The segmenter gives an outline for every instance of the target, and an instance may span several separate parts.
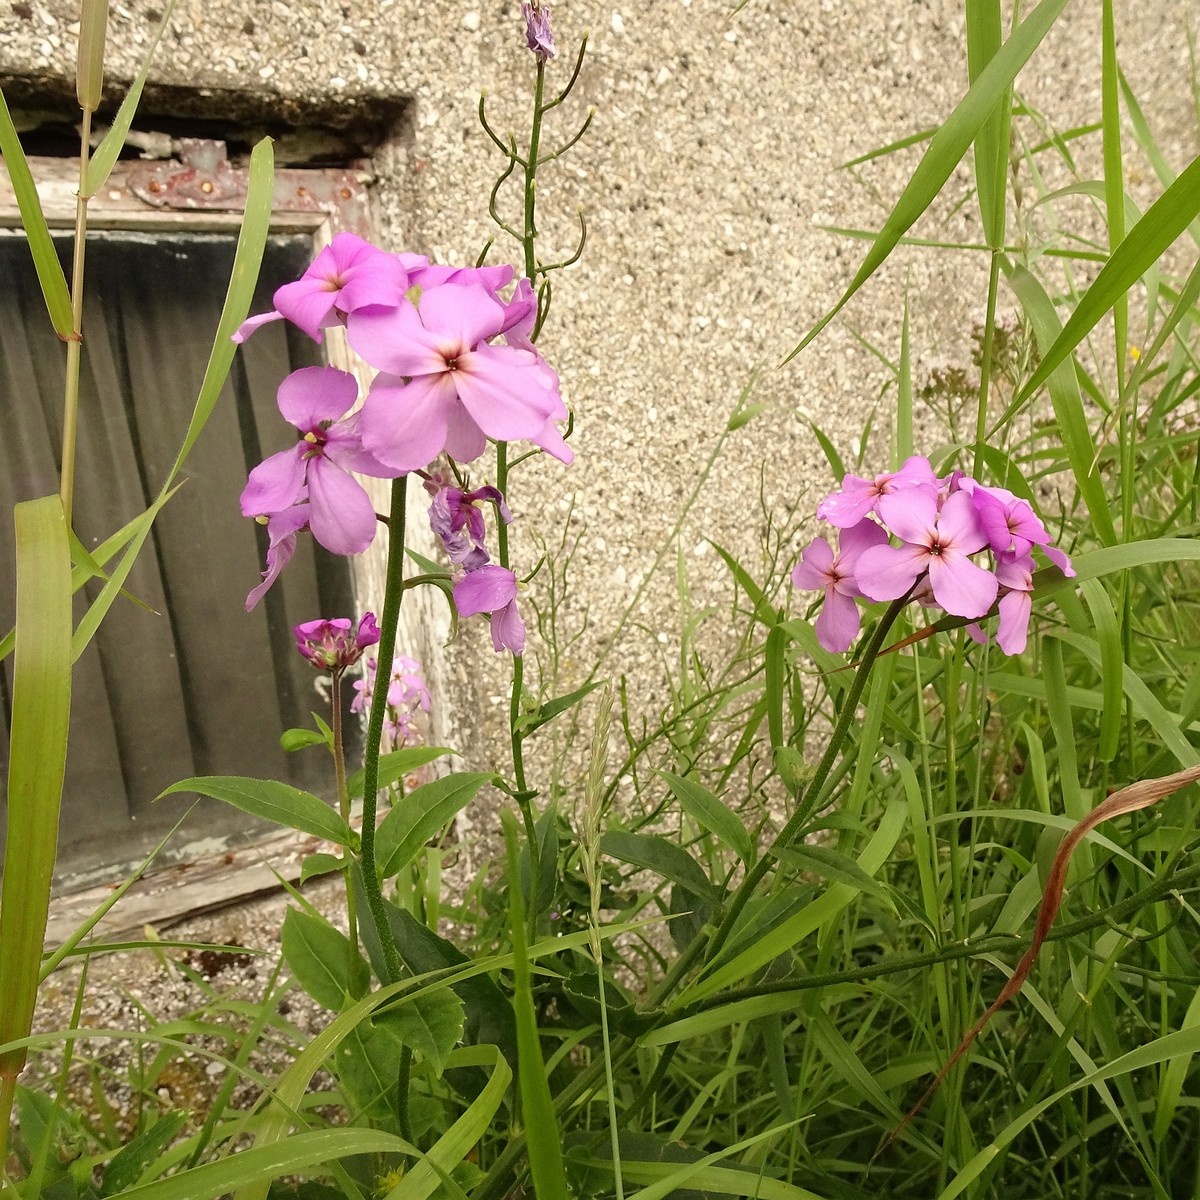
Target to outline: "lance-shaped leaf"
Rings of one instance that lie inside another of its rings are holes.
[[[71,687],[71,568],[67,525],[59,497],[53,496],[18,504],[14,513],[16,542],[16,629],[8,785],[7,837],[0,916],[0,1044],[25,1037],[29,1033],[36,1000],[56,846],[69,723]],[[25,1062],[24,1048],[0,1054],[0,1076],[16,1077]]]

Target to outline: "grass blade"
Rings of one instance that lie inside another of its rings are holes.
[[[1097,323],[1134,285],[1200,213],[1200,160],[1198,156],[1176,179],[1136,223],[1112,253],[1092,284],[1080,299],[1055,342],[1044,354],[1041,362],[1013,402],[1022,405],[1043,385]]]
[[[236,348],[231,337],[249,312],[269,230],[273,198],[273,156],[271,139],[265,137],[256,145],[251,157],[247,197],[231,278],[213,346],[189,426],[179,452],[155,501],[111,576],[76,629],[73,641],[73,654],[76,660],[87,646],[125,582],[150,531],[152,521],[166,501],[177,476],[213,410],[227,378]]]
[[[998,104],[1002,103],[1015,78],[1067,4],[1068,0],[1043,0],[996,53],[936,134],[848,288],[837,302],[804,337],[783,362],[789,361],[810,344],[887,258],[900,239],[932,203]]]
[[[59,336],[65,339],[72,333],[73,321],[70,297],[65,275],[56,253],[31,173],[14,124],[2,92],[0,92],[0,155],[6,166],[21,216],[23,226],[52,324]]]
[[[71,627],[70,553],[67,526],[60,498],[54,495],[16,505],[14,513],[16,546],[16,631],[7,802],[7,837],[0,914],[0,1045],[29,1035],[36,1001],[54,865],[69,726],[71,687],[70,633]],[[27,1057],[24,1047],[0,1053],[0,1165],[4,1160],[13,1087]]]
[[[176,0],[169,0],[135,78],[131,84],[110,128],[93,154],[87,166],[84,185],[84,197],[89,198],[95,195],[107,180],[124,144],[143,91],[152,60],[174,10]]]
[[[505,810],[502,815],[509,867],[509,878],[514,884],[508,889],[513,957],[514,994],[513,1006],[516,1017],[518,1052],[518,1083],[521,1102],[521,1118],[526,1131],[527,1149],[536,1200],[567,1200],[568,1192],[562,1153],[562,1133],[555,1114],[541,1048],[534,1005],[525,926],[524,900],[520,883],[520,860],[516,819]]]

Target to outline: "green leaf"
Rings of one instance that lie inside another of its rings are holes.
[[[516,1063],[515,1020],[510,1002],[504,993],[489,975],[481,973],[453,984],[451,989],[465,1004],[465,1034],[471,1042],[496,1044],[509,1062]],[[455,945],[420,923],[412,914],[385,901],[387,919],[404,965],[416,975],[467,965],[471,960]],[[364,941],[368,926],[363,925]]]
[[[486,773],[464,772],[447,776],[416,788],[391,809],[378,827],[376,842],[377,861],[381,864],[381,876],[386,879],[396,874],[417,857],[423,847],[465,807],[471,802],[482,787],[493,780],[494,776]]]
[[[677,885],[705,904],[711,904],[714,896],[713,888],[703,870],[684,848],[658,835],[634,834],[621,831],[610,830],[601,835],[600,848],[602,853],[625,863],[648,870]]]
[[[143,58],[139,69],[108,131],[88,162],[85,177],[83,196],[90,198],[100,190],[108,178],[124,144],[138,106],[154,55],[173,13],[176,0],[169,0],[159,21],[158,27]]]
[[[71,629],[71,567],[67,525],[58,495],[17,504],[14,510],[16,550],[16,646],[14,658],[7,799],[7,834],[0,911],[0,1045],[28,1035],[36,1000],[56,849],[71,703],[70,633]],[[15,1076],[26,1062],[24,1048],[0,1054],[0,1075]]]
[[[191,778],[168,787],[157,798],[171,794],[195,792],[223,801],[248,814],[345,846],[353,845],[357,838],[335,810],[314,795],[278,781],[235,777],[209,776]]]
[[[463,1038],[465,1026],[465,1011],[463,1001],[449,987],[428,994],[411,998],[378,1014],[376,1018],[376,1025],[387,1030],[432,1065],[439,1077],[445,1069],[451,1052]]]
[[[1005,103],[1008,91],[1019,72],[1067,5],[1067,0],[1043,0],[1029,16],[1017,27],[980,73],[958,105],[934,135],[927,150],[852,281],[838,302],[820,319],[784,361],[789,361],[810,344],[887,258],[900,239],[931,204],[998,105]]]
[[[378,781],[381,790],[401,780],[407,775],[442,757],[457,753],[451,749],[442,747],[406,747],[381,756],[379,760],[379,770]],[[362,798],[363,772],[360,768],[352,774],[347,782],[348,793],[353,797]]]
[[[524,733],[531,733],[573,706],[606,681],[597,679],[569,693],[543,703],[533,712],[522,717],[518,723]]]
[[[301,886],[312,878],[342,870],[345,864],[341,858],[327,853],[318,853],[309,854],[302,862],[300,882]]]
[[[57,255],[26,158],[4,97],[0,90],[0,155],[6,167],[21,216],[22,223],[51,321],[56,332],[65,340],[74,329],[70,294],[63,269]]]
[[[831,881],[843,883],[853,889],[881,900],[893,907],[892,898],[883,884],[873,878],[854,860],[830,847],[813,844],[805,844],[781,849],[779,857],[804,871],[814,874]]]
[[[280,738],[280,745],[285,752],[294,752],[315,745],[329,745],[329,741],[326,735],[318,731],[301,728],[293,728],[284,731]]]
[[[355,1026],[337,1048],[332,1067],[352,1115],[352,1122],[392,1131],[397,1123],[397,1088],[403,1045],[391,1030],[380,1026],[377,1013],[375,1019],[365,1019]]]
[[[1014,403],[1024,402],[1043,384],[1099,321],[1132,287],[1200,213],[1200,157],[1196,157],[1137,222],[1111,254],[1104,266],[1079,301],[1055,342],[1045,352],[1036,370],[1021,390]]]
[[[284,920],[281,938],[282,953],[290,971],[307,993],[322,1006],[335,1012],[343,1010],[348,1001],[357,1001],[367,994],[370,986],[370,972],[367,964],[347,937],[322,918],[290,908]]]
[[[151,1126],[127,1144],[117,1153],[104,1171],[100,1197],[110,1197],[135,1184],[150,1163],[156,1160],[160,1155],[175,1139],[189,1119],[188,1114],[183,1112],[172,1112],[155,1121]]]
[[[562,1133],[552,1100],[542,1053],[534,1004],[525,925],[525,909],[520,886],[508,888],[510,934],[513,947],[514,1007],[518,1048],[518,1081],[523,1122],[526,1130],[527,1151],[536,1200],[567,1200],[568,1193],[562,1153]],[[501,814],[506,845],[510,880],[519,874],[518,828],[515,817],[505,809]]]
[[[753,856],[753,845],[749,834],[740,819],[715,795],[696,781],[684,778],[665,771],[658,771],[659,775],[663,778],[685,812],[703,828],[717,838],[736,853],[743,862],[748,864]]]

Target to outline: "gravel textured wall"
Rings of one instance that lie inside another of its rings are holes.
[[[839,163],[937,123],[965,90],[964,17],[953,0],[881,3],[865,0],[753,0],[735,16],[721,0],[569,0],[553,7],[561,54],[548,77],[561,82],[583,31],[592,34],[579,88],[554,117],[551,136],[570,136],[590,105],[598,110],[591,132],[545,176],[541,205],[547,257],[572,249],[578,204],[586,213],[590,237],[581,263],[560,275],[542,349],[559,371],[577,422],[575,466],[540,461],[520,470],[512,494],[517,554],[532,566],[539,531],[554,542],[569,509],[575,555],[563,629],[584,631],[559,663],[560,689],[581,680],[643,581],[751,371],[762,368],[756,395],[768,408],[730,438],[679,539],[699,607],[727,606],[732,588],[705,538],[721,542],[756,570],[766,510],[810,512],[831,479],[805,418],[812,417],[848,454],[873,407],[884,427],[891,410],[892,372],[862,342],[898,357],[904,287],[908,285],[918,377],[933,362],[968,363],[970,321],[982,309],[986,264],[981,254],[907,251],[879,275],[814,346],[783,370],[777,364],[850,280],[864,244],[825,233],[819,226],[878,227],[921,153],[919,146],[843,171]],[[471,263],[490,235],[487,198],[501,159],[481,133],[474,113],[483,87],[498,130],[522,129],[533,76],[516,2],[455,0],[273,1],[180,0],[154,74],[159,105],[188,104],[198,114],[353,126],[400,98],[411,100],[375,157],[380,236],[394,248],[418,248],[445,262]],[[1117,3],[1122,63],[1176,170],[1195,152],[1184,28],[1191,4],[1170,0]],[[1096,119],[1099,109],[1099,4],[1079,2],[1068,10],[1020,82],[1023,96],[1055,127],[1068,129]],[[51,96],[69,71],[77,28],[70,4],[4,0],[0,76],[20,76],[30,96]],[[450,652],[456,737],[470,759],[482,763],[497,740],[505,675],[478,621]],[[675,559],[669,554],[606,663],[629,676],[633,703],[649,708],[663,700],[660,656],[676,635]],[[960,169],[953,196],[915,230],[919,236],[971,243],[979,238],[967,169]],[[130,76],[150,30],[150,5],[116,2],[112,15],[114,80]],[[1153,172],[1133,153],[1126,162],[1129,187],[1143,203],[1154,194]],[[1094,138],[1073,143],[1085,176],[1095,166]],[[718,617],[707,636],[719,643],[726,622]],[[513,256],[501,235],[495,255]]]

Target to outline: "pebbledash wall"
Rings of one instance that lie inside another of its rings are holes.
[[[817,343],[783,370],[777,364],[850,280],[864,247],[820,227],[877,228],[921,154],[919,146],[842,171],[838,164],[939,122],[965,90],[964,23],[956,0],[752,0],[734,16],[727,0],[567,0],[552,7],[560,58],[549,66],[550,85],[564,80],[580,36],[591,31],[580,87],[553,119],[550,138],[569,136],[593,105],[593,129],[544,177],[539,210],[547,257],[571,251],[581,205],[590,231],[582,261],[556,279],[553,310],[541,344],[576,415],[574,466],[546,459],[519,470],[511,496],[517,573],[536,562],[539,536],[557,546],[565,520],[575,553],[563,629],[583,632],[560,659],[556,690],[576,687],[603,649],[607,672],[627,675],[631,706],[649,713],[666,700],[662,662],[676,636],[676,555],[669,553],[615,645],[610,636],[666,541],[677,513],[752,371],[762,368],[754,398],[768,407],[730,438],[678,540],[699,608],[729,605],[732,585],[708,538],[756,569],[766,510],[810,512],[832,481],[807,421],[810,417],[848,454],[873,407],[884,428],[891,409],[890,372],[853,334],[897,358],[906,285],[918,378],[934,363],[969,364],[969,331],[983,304],[986,265],[981,255],[903,251]],[[381,243],[459,265],[471,263],[494,230],[487,216],[488,194],[502,162],[475,120],[481,89],[497,129],[523,129],[533,76],[516,0],[179,0],[151,76],[145,124],[176,114],[202,122],[372,131],[373,223]],[[1176,170],[1195,152],[1188,74],[1187,0],[1122,0],[1117,5],[1121,62]],[[494,657],[483,621],[470,621],[443,657],[437,728],[474,766],[503,761],[507,662]],[[2,0],[0,78],[25,107],[53,107],[72,93],[77,11],[66,1]],[[1022,95],[1060,130],[1085,124],[1099,115],[1100,5],[1083,0],[1070,7],[1019,82]],[[108,77],[115,98],[136,69],[163,0],[113,2]],[[942,204],[914,233],[963,243],[979,240],[974,204]],[[1152,172],[1130,153],[1127,185],[1143,205],[1154,190]],[[443,630],[426,629],[414,650],[436,659]],[[955,200],[969,194],[970,172],[960,167]],[[494,255],[517,261],[501,234]],[[727,622],[717,618],[706,635],[718,641]],[[1096,148],[1077,143],[1085,170]]]

